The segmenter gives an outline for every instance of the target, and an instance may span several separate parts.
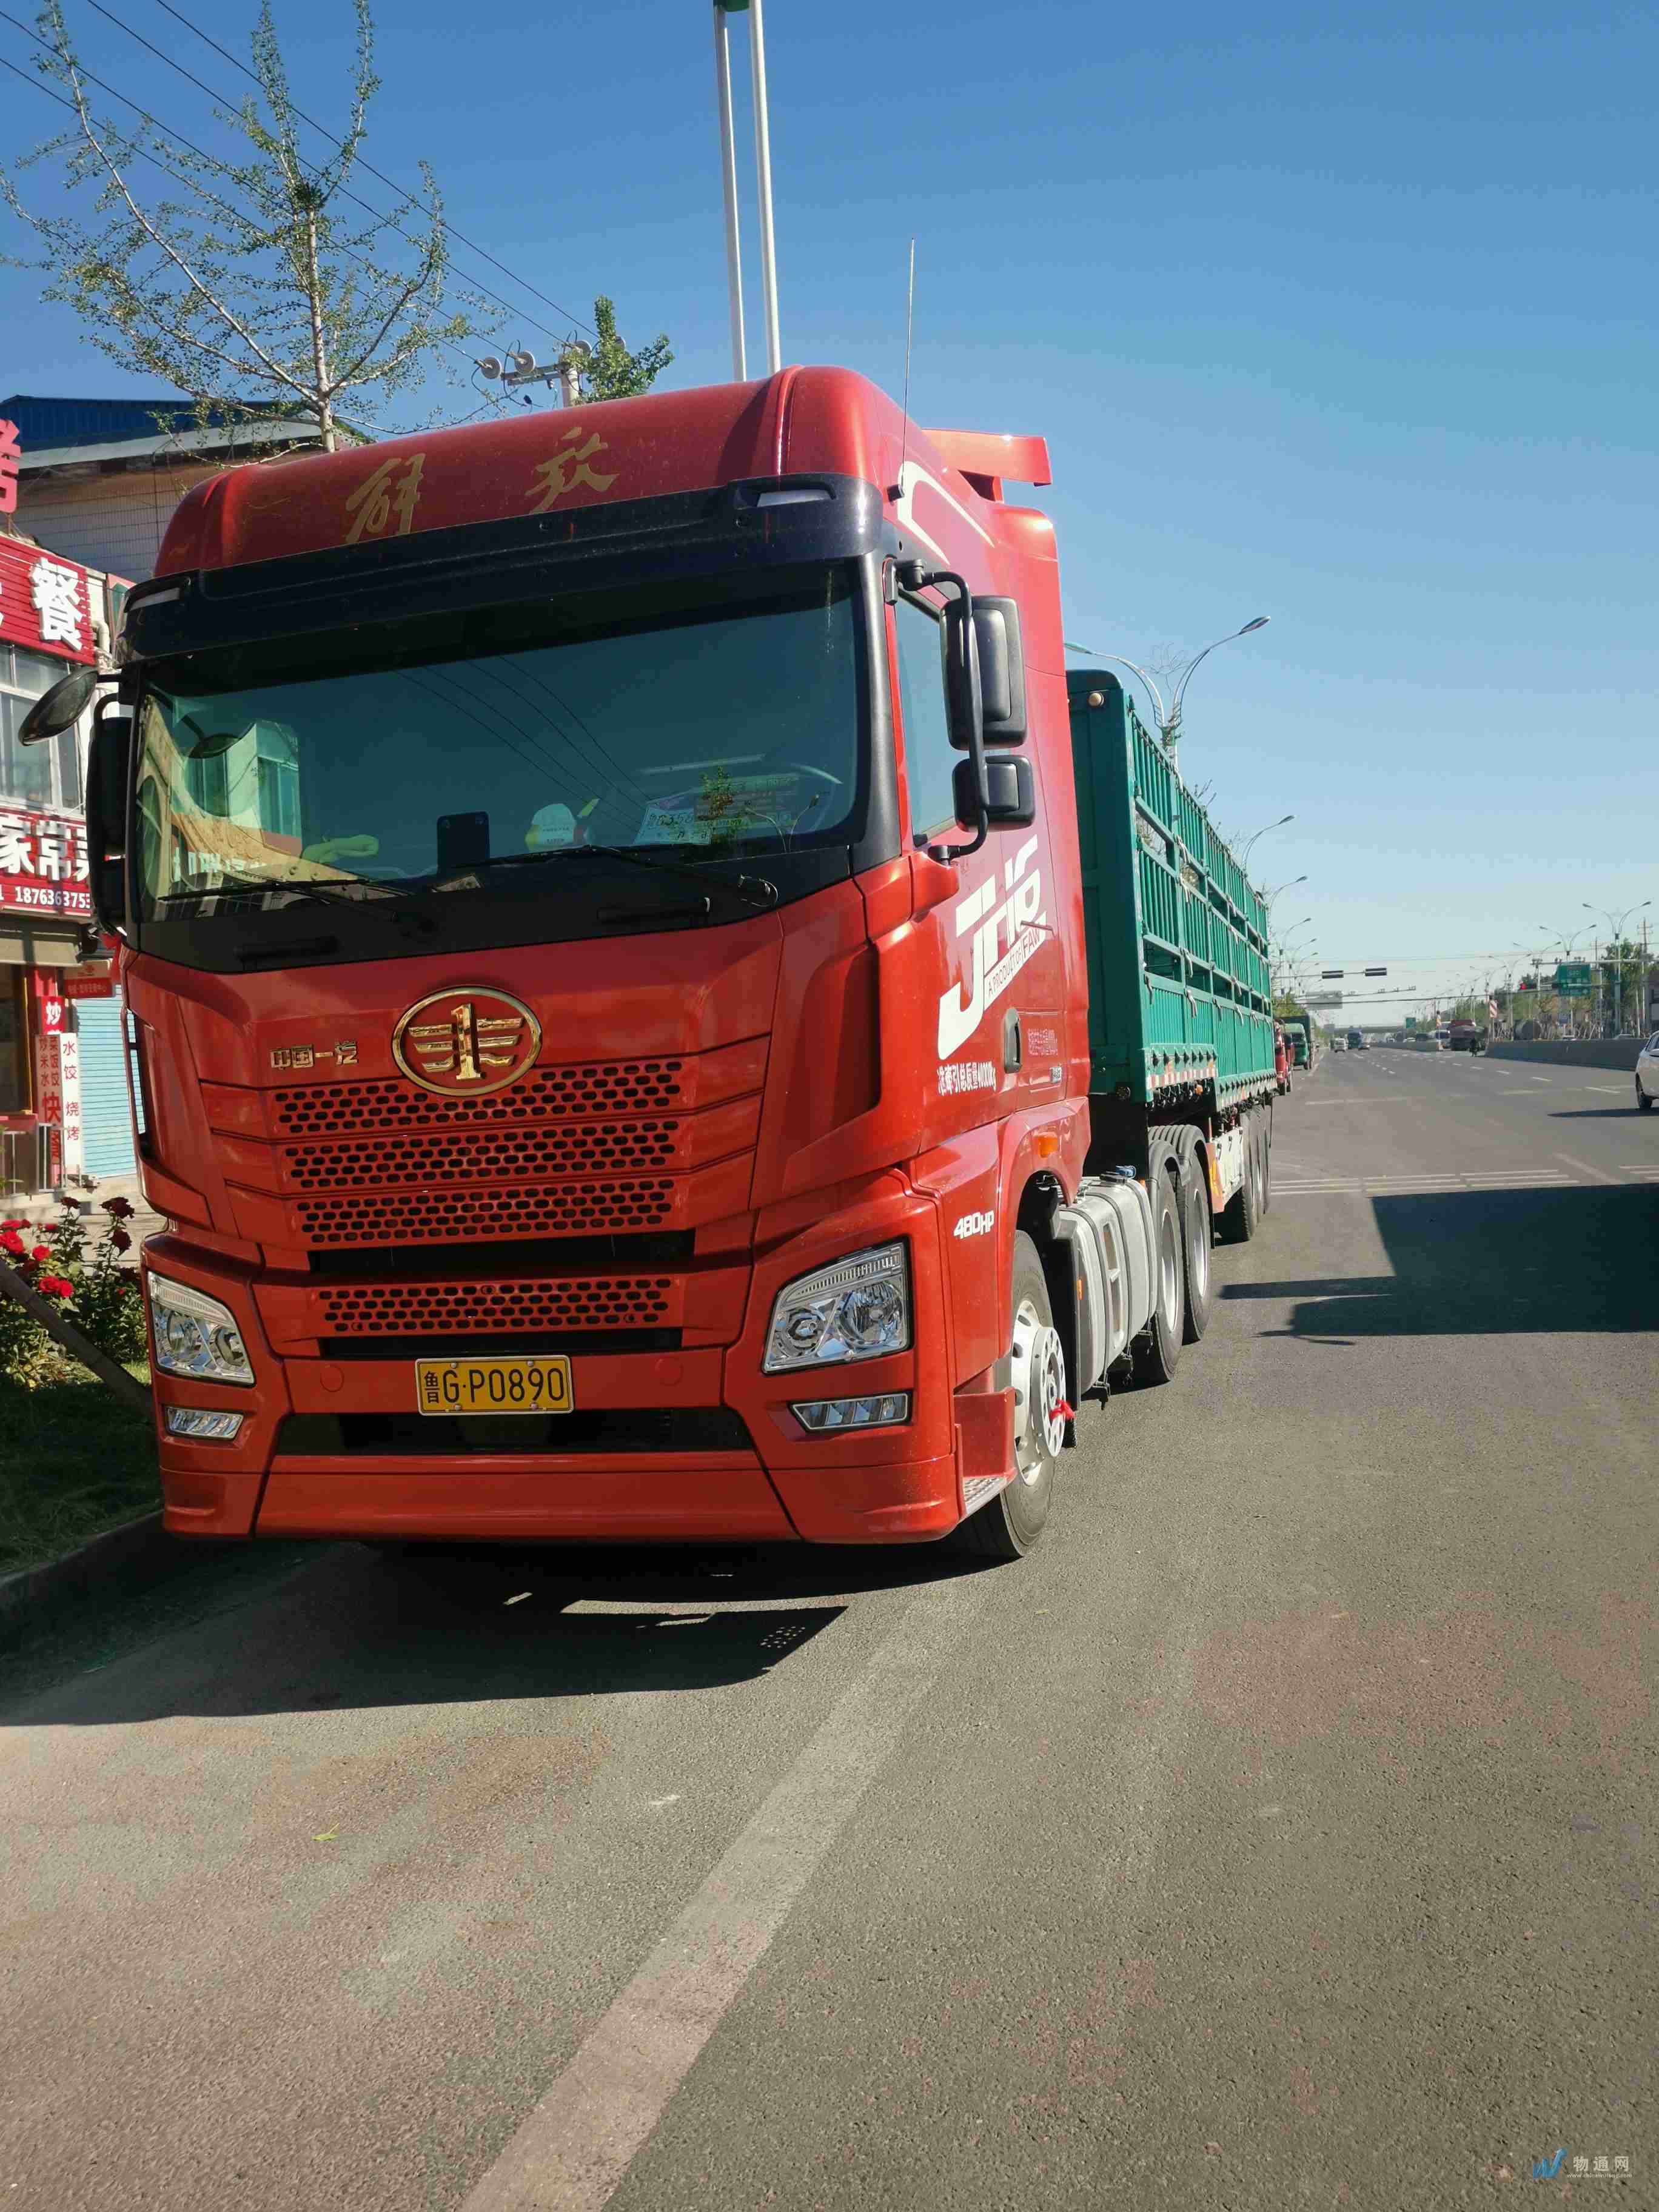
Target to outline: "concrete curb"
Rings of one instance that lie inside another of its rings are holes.
[[[1487,1048],[1490,1057],[1552,1065],[1607,1068],[1628,1072],[1633,1071],[1645,1040],[1638,1038],[1592,1041],[1545,1041],[1493,1044]]]
[[[101,1590],[114,1586],[123,1596],[159,1584],[216,1552],[219,1547],[182,1541],[164,1532],[159,1510],[104,1533],[65,1557],[0,1577],[0,1650],[15,1650],[51,1626],[59,1616]]]

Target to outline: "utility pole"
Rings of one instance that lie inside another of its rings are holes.
[[[714,57],[722,170],[730,326],[734,381],[747,380],[727,17],[744,12],[749,17],[763,302],[768,374],[775,374],[781,368],[763,9],[763,0],[714,0]]]

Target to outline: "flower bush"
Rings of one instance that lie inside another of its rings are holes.
[[[46,1243],[36,1241],[40,1232],[21,1218],[0,1222],[0,1264],[5,1264],[39,1295],[60,1305],[71,1321],[100,1349],[121,1362],[143,1358],[146,1347],[143,1301],[137,1267],[127,1260],[133,1241],[125,1224],[135,1212],[129,1200],[118,1197],[104,1202],[106,1225],[88,1257],[88,1222],[71,1203],[64,1201]],[[32,1388],[59,1370],[65,1357],[35,1318],[9,1299],[0,1299],[0,1374]]]

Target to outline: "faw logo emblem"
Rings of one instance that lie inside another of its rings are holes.
[[[1028,838],[1014,858],[1005,863],[1000,886],[1006,896],[998,905],[999,878],[994,870],[976,889],[957,901],[954,909],[955,935],[960,939],[973,930],[971,982],[954,983],[941,996],[939,1007],[938,1058],[948,1060],[978,1027],[988,1008],[1003,994],[1038,948],[1046,932],[1046,917],[1039,911],[1042,897],[1041,871],[1030,866],[1037,850],[1037,838]]]
[[[463,989],[433,994],[412,1006],[399,1020],[392,1038],[392,1054],[398,1066],[418,1085],[439,1095],[478,1095],[503,1088],[535,1064],[542,1036],[535,1016],[518,1000],[499,992]]]

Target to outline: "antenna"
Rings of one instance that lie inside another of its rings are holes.
[[[915,255],[915,240],[914,235],[909,243],[906,339],[903,391],[901,465],[898,479],[898,494],[902,501],[904,492],[904,470],[908,451],[908,411],[913,331]]]

